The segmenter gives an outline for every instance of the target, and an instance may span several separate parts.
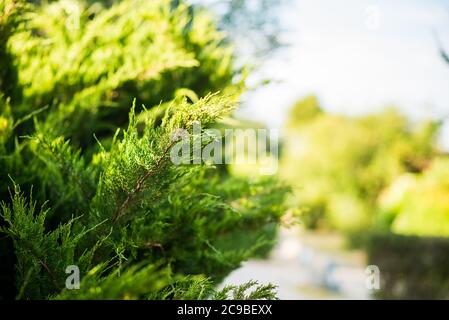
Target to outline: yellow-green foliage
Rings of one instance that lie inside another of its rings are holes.
[[[416,127],[412,126],[403,115],[393,109],[388,109],[381,113],[359,117],[350,117],[322,112],[314,97],[307,97],[304,101],[297,103],[292,110],[286,134],[285,151],[283,159],[283,175],[295,184],[297,191],[291,199],[295,205],[304,206],[309,209],[304,215],[304,223],[310,227],[327,226],[349,231],[361,230],[370,226],[377,209],[377,199],[381,191],[393,181],[393,179],[405,172],[418,172],[424,169],[435,152],[433,142],[437,126],[429,122]]]
[[[114,130],[114,125],[119,126],[126,124],[127,107],[135,97],[139,106],[143,103],[149,107],[174,98],[176,90],[188,88],[200,96],[219,90],[231,91],[230,83],[234,74],[232,49],[224,44],[224,35],[217,31],[209,14],[198,9],[193,14],[190,7],[184,3],[174,7],[171,0],[133,0],[121,1],[106,9],[98,4],[87,6],[83,1],[65,0],[34,8],[23,17],[27,20],[25,29],[13,35],[9,42],[17,67],[20,71],[19,84],[23,91],[23,97],[16,112],[19,117],[39,108],[47,106],[56,109],[47,120],[46,126],[57,134],[70,134],[73,142],[86,145],[94,132],[99,137]]]
[[[401,234],[427,236],[449,236],[449,159],[445,158],[437,158],[432,163],[429,169],[422,173],[416,176],[413,180],[409,179],[410,183],[401,190],[389,190],[390,194],[396,192],[397,196],[385,195],[392,198],[385,209],[389,213],[394,216],[391,228],[393,232]]]
[[[323,112],[320,107],[317,97],[312,95],[310,95],[296,102],[291,109],[289,118],[287,120],[287,126],[293,128],[297,127],[309,121],[318,116]]]

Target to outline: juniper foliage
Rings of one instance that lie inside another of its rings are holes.
[[[193,124],[198,121],[206,128],[232,113],[244,88],[245,71],[234,68],[232,51],[206,11],[194,9],[182,1],[157,0],[151,1],[127,0],[105,7],[80,1],[55,1],[39,5],[17,0],[0,0],[0,177],[1,181],[0,256],[2,298],[35,299],[230,299],[274,299],[273,285],[258,286],[254,281],[239,287],[230,286],[218,291],[217,284],[244,260],[270,247],[273,234],[284,210],[282,202],[289,189],[271,178],[250,180],[231,176],[209,165],[175,165],[170,161],[169,154],[179,128],[191,133]],[[81,273],[80,290],[66,289],[66,267],[77,265]]]

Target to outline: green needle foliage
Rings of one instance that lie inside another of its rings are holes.
[[[179,141],[177,134],[181,128],[193,136],[192,128],[197,121],[206,129],[232,113],[244,88],[245,70],[235,70],[232,51],[206,11],[196,9],[181,1],[157,0],[152,1],[124,0],[107,7],[82,1],[55,1],[48,4],[33,4],[17,0],[0,0],[0,193],[2,202],[0,216],[0,298],[37,299],[271,299],[275,297],[272,285],[258,286],[256,282],[216,289],[217,284],[244,260],[267,251],[271,246],[277,225],[284,211],[283,200],[289,190],[271,178],[249,180],[232,176],[209,165],[174,165],[170,158],[171,147]],[[80,289],[66,289],[66,268],[74,265],[80,269]]]

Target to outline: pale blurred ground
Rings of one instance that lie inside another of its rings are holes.
[[[256,280],[260,283],[272,283],[278,285],[278,298],[283,299],[370,299],[370,293],[365,284],[366,277],[365,272],[365,257],[362,251],[346,250],[342,236],[319,233],[305,233],[295,228],[291,229],[282,229],[279,236],[277,245],[268,260],[251,260],[244,263],[242,267],[233,272],[227,277],[222,285],[231,284],[240,284],[250,280]]]

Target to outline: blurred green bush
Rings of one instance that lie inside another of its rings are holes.
[[[305,227],[311,229],[321,228],[345,233],[350,245],[366,248],[369,265],[377,265],[380,269],[381,289],[374,292],[376,298],[391,299],[449,299],[449,157],[439,150],[436,143],[439,125],[435,122],[410,123],[402,114],[393,109],[366,116],[351,117],[326,113],[320,106],[316,97],[309,96],[294,105],[286,126],[286,138],[281,168],[283,176],[296,186],[290,200],[291,205],[304,208],[302,220]]]
[[[394,233],[427,236],[449,236],[449,159],[445,158],[435,158],[432,162],[429,168],[422,173],[409,178],[405,181],[404,177],[399,177],[385,192],[381,200],[382,215],[387,216],[391,223],[391,229]]]
[[[373,228],[389,229],[401,233],[418,233],[440,235],[448,226],[446,192],[443,185],[436,180],[433,184],[429,180],[438,178],[444,180],[444,162],[433,159],[440,153],[435,143],[438,132],[439,123],[430,121],[412,124],[396,109],[390,108],[378,113],[364,116],[352,117],[328,113],[323,110],[314,96],[308,96],[293,106],[287,124],[284,151],[281,165],[283,176],[296,186],[296,191],[290,199],[292,205],[306,208],[303,220],[306,227],[336,229],[348,233],[359,232]],[[387,209],[386,199],[397,196],[387,195],[389,188],[394,194],[406,173],[411,177],[423,177],[414,194],[404,195],[399,199]],[[419,216],[433,216],[435,223],[433,230],[429,222],[418,232]],[[432,199],[425,195],[426,191],[433,194]],[[417,227],[413,231],[413,224]]]

